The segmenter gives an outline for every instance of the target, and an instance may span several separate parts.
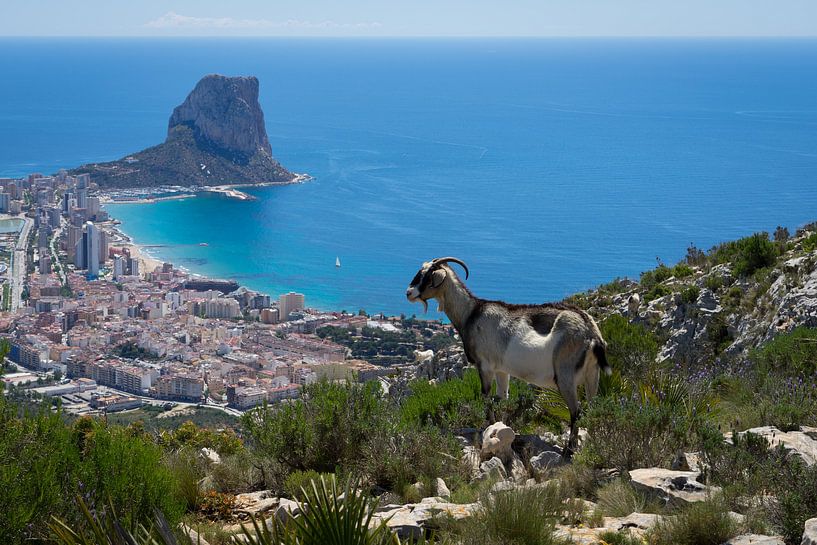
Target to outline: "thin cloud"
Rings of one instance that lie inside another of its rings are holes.
[[[146,27],[157,29],[238,29],[259,30],[268,29],[272,30],[279,29],[297,30],[350,29],[374,29],[382,27],[379,22],[340,23],[329,20],[316,22],[292,19],[284,21],[273,21],[265,19],[237,19],[229,17],[216,18],[212,17],[199,17],[182,15],[171,11],[155,19],[145,23]]]

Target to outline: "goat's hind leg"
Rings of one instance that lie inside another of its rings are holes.
[[[576,447],[578,433],[577,424],[580,413],[580,406],[578,398],[577,388],[573,380],[566,380],[565,383],[560,382],[559,386],[559,390],[563,397],[568,407],[570,415],[570,432],[568,440],[563,450],[563,459],[567,460],[571,458]]]
[[[494,409],[494,401],[492,398],[491,393],[495,377],[495,372],[484,369],[481,365],[477,365],[479,372],[482,396],[486,404],[486,418],[490,423],[494,423],[496,421],[496,417]]]

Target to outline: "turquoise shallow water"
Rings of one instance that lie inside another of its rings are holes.
[[[472,288],[480,295],[524,302],[549,300],[655,266],[657,256],[669,263],[681,259],[690,241],[702,247],[781,224],[792,227],[817,219],[817,40],[167,40],[0,40],[0,70],[12,84],[0,86],[0,177],[115,158],[163,140],[169,114],[204,73],[256,74],[273,152],[290,170],[310,173],[316,180],[302,185],[252,190],[259,200],[245,203],[214,195],[150,205],[108,206],[138,243],[159,245],[150,252],[202,274],[231,278],[274,295],[290,289],[306,293],[308,302],[326,308],[415,313],[402,294],[421,261],[437,255],[457,255],[472,265]]]

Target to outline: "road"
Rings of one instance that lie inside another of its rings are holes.
[[[62,285],[66,285],[66,274],[63,266],[60,266],[59,255],[56,245],[58,243],[60,235],[66,222],[62,217],[61,219],[60,225],[54,232],[50,244],[50,248],[52,263],[52,270],[56,270],[60,279]]]
[[[20,231],[18,240],[12,257],[11,270],[9,278],[11,294],[11,304],[10,311],[15,312],[21,305],[21,297],[25,281],[27,269],[27,253],[29,238],[33,224],[33,219],[28,217],[24,217],[24,224]]]

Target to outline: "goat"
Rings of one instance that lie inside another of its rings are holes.
[[[628,300],[628,316],[630,319],[632,321],[638,318],[638,314],[641,303],[641,296],[637,293],[633,293]]]
[[[429,299],[437,299],[440,311],[446,314],[462,340],[466,359],[478,369],[483,396],[490,396],[492,385],[496,381],[498,398],[508,399],[509,377],[513,376],[540,387],[556,389],[563,395],[570,412],[570,435],[564,453],[566,458],[572,453],[577,437],[577,422],[580,410],[577,390],[580,383],[584,385],[587,400],[592,399],[597,394],[600,370],[610,375],[611,370],[606,358],[606,344],[594,320],[584,311],[576,307],[559,303],[549,303],[537,305],[519,305],[481,299],[473,295],[447,263],[455,263],[463,267],[467,280],[469,273],[466,263],[454,257],[442,257],[423,264],[409,285],[406,295],[410,302],[421,302],[427,311]]]

